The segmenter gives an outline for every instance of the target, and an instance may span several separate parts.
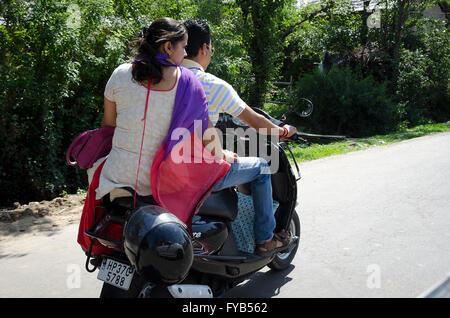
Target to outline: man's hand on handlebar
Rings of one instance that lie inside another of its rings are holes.
[[[287,135],[281,137],[280,135],[281,140],[282,139],[288,139],[298,132],[296,127],[287,124],[283,126],[283,127],[287,129]]]

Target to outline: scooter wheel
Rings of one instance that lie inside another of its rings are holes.
[[[293,213],[291,223],[288,230],[294,235],[298,237],[297,245],[289,252],[285,253],[280,253],[276,254],[272,262],[268,264],[268,267],[274,270],[280,271],[285,269],[289,266],[296,254],[299,245],[300,239],[300,234],[301,230],[299,217],[296,211],[294,209]]]

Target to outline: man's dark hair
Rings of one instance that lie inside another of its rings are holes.
[[[205,42],[208,46],[211,40],[210,35],[210,29],[208,25],[205,21],[199,20],[192,20],[190,19],[183,22],[188,32],[188,44],[186,48],[187,58],[191,58],[197,56],[201,47]]]

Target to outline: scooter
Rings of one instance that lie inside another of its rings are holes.
[[[276,225],[275,233],[284,229],[292,234],[290,243],[281,250],[261,256],[254,253],[255,245],[251,238],[252,226],[252,208],[248,207],[250,191],[248,184],[240,185],[211,193],[192,220],[192,230],[187,249],[192,255],[189,271],[180,281],[149,281],[149,277],[139,272],[134,257],[140,253],[139,249],[133,254],[126,250],[127,240],[127,223],[133,213],[131,195],[105,202],[106,214],[101,222],[94,225],[86,234],[110,249],[111,253],[94,257],[88,254],[86,268],[90,273],[99,268],[98,278],[104,282],[100,297],[105,298],[116,297],[120,298],[127,297],[155,298],[162,297],[184,298],[189,297],[222,297],[231,289],[265,266],[277,271],[285,270],[295,257],[300,241],[300,222],[297,210],[297,182],[301,179],[300,171],[287,142],[279,141],[273,142],[270,136],[259,136],[259,144],[258,155],[266,147],[264,154],[269,154],[271,158],[278,159],[277,170],[271,175]],[[248,151],[251,145],[249,139],[232,133],[238,128],[248,128],[244,123],[233,117],[223,114],[217,126],[228,141],[234,138],[235,149],[241,147]],[[165,246],[167,256],[179,255],[179,243]],[[123,227],[122,236],[112,239],[108,234],[108,228]],[[261,110],[254,109],[280,126],[282,122],[272,118]],[[289,153],[297,171],[294,173],[288,158]],[[296,134],[290,140],[299,141],[303,140]]]

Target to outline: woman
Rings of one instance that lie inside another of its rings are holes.
[[[105,89],[103,126],[111,126],[116,127],[111,151],[101,173],[99,187],[96,191],[98,199],[116,189],[124,187],[132,187],[141,199],[152,195],[151,184],[151,169],[154,158],[159,147],[169,132],[181,70],[177,65],[181,64],[186,54],[185,49],[188,39],[187,32],[181,23],[169,18],[162,18],[153,22],[149,28],[145,28],[142,35],[137,59],[131,64],[123,64],[116,69],[107,84]],[[217,157],[232,161],[233,154],[224,150],[217,144],[218,138],[213,141],[203,138],[203,145],[207,146],[212,142],[210,146],[213,152],[217,149]],[[168,57],[168,62],[157,58],[162,54]],[[148,108],[146,112],[145,108],[148,93]],[[146,121],[141,120],[146,116]]]

